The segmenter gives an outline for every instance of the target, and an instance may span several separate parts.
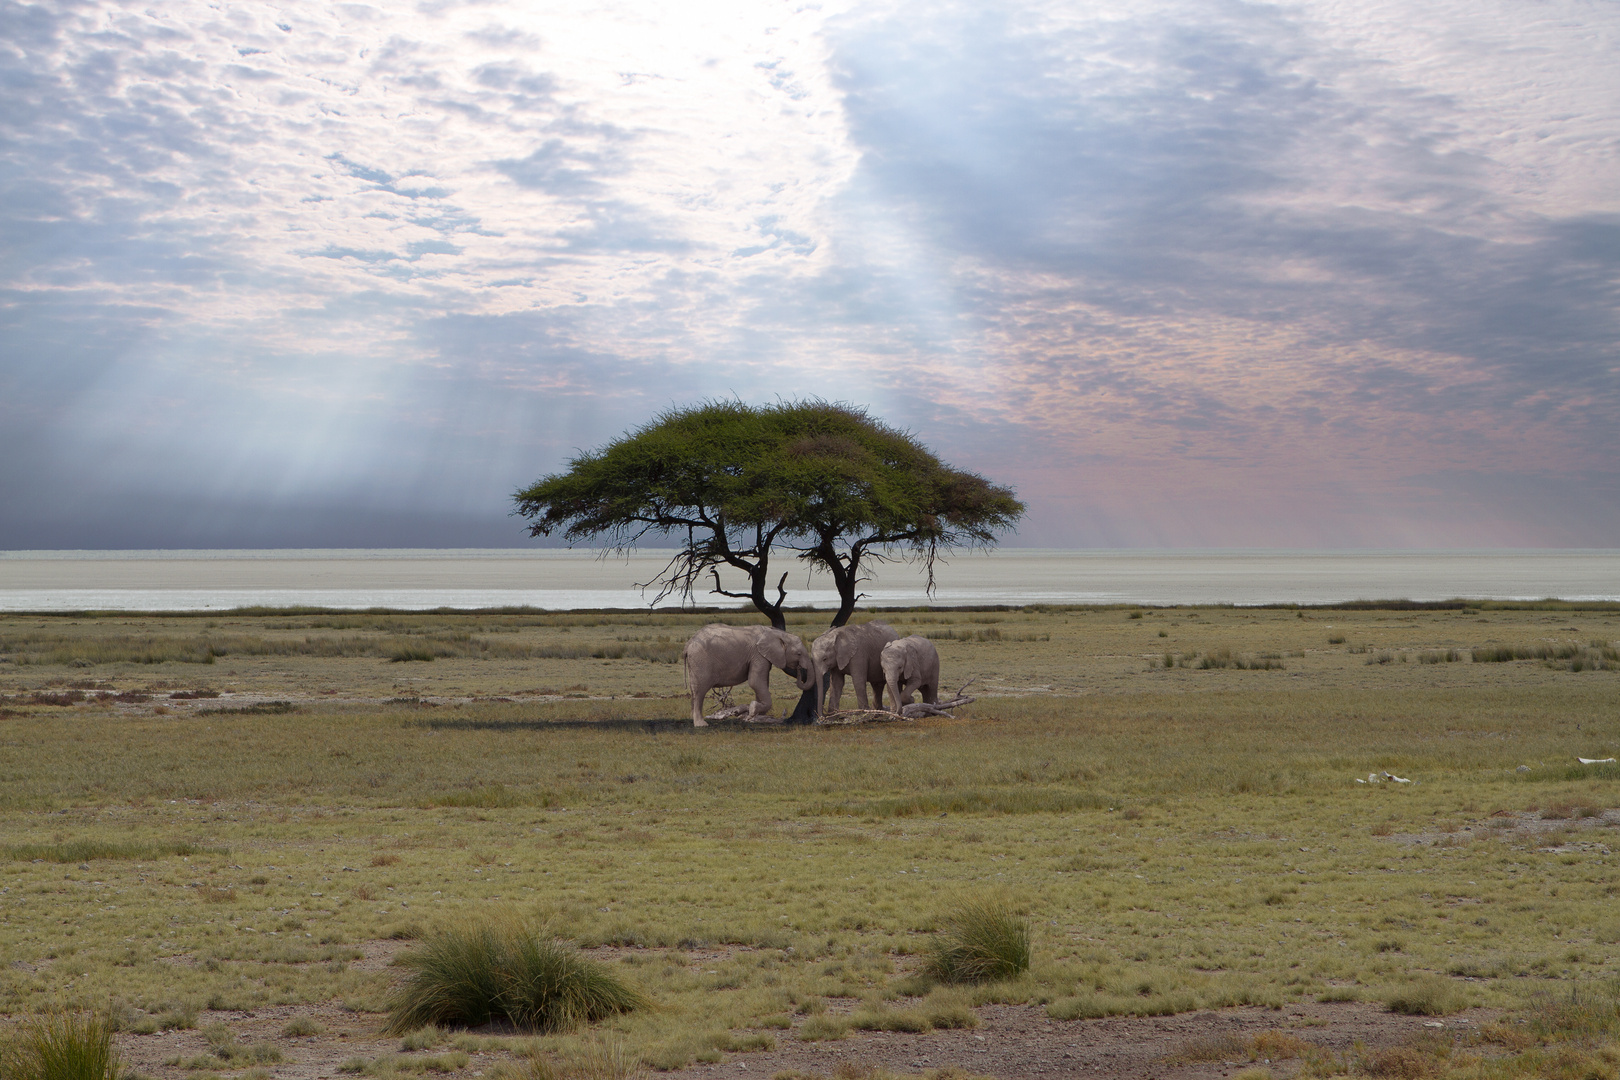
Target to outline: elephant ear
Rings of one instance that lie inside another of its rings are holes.
[[[792,664],[789,651],[790,634],[772,629],[760,635],[757,646],[758,650],[771,664],[780,669],[785,670]]]
[[[848,670],[856,655],[859,643],[856,634],[852,633],[848,627],[841,627],[836,633],[834,644],[834,659],[838,668],[842,670]]]
[[[915,647],[905,648],[904,677],[907,681],[914,681],[921,678],[922,670],[922,653],[920,649]]]

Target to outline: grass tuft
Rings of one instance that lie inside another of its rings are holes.
[[[1031,952],[1029,923],[1009,910],[1005,901],[994,896],[959,900],[943,917],[943,925],[930,946],[924,971],[930,976],[946,983],[979,982],[1013,978],[1029,969]]]
[[[1442,977],[1432,976],[1415,981],[1386,999],[1386,1004],[1391,1012],[1419,1016],[1443,1016],[1458,1012],[1466,1008],[1468,1003],[1459,989]]]
[[[491,920],[470,926],[438,931],[396,961],[408,973],[394,991],[385,1032],[400,1035],[431,1025],[478,1026],[500,1018],[523,1030],[553,1032],[648,1006],[648,1000],[601,965],[580,955],[577,949],[513,921]]]
[[[47,1013],[23,1024],[0,1051],[0,1075],[9,1080],[115,1080],[121,1070],[119,1056],[112,1044],[113,1024],[107,1016],[90,1013]]]
[[[647,1073],[641,1059],[622,1039],[613,1038],[588,1043],[554,1062],[545,1058],[532,1059],[528,1080],[633,1080]]]

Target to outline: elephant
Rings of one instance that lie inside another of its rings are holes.
[[[900,637],[893,628],[881,621],[871,621],[864,624],[836,627],[818,636],[812,644],[812,653],[820,668],[827,711],[837,711],[847,675],[853,682],[857,704],[861,710],[883,707],[884,678],[880,657],[885,646]],[[868,704],[868,685],[875,696],[875,702]]]
[[[769,713],[772,701],[768,686],[771,666],[780,668],[793,677],[799,690],[807,692],[820,685],[819,672],[813,657],[800,638],[790,633],[763,626],[736,627],[724,624],[709,624],[698,631],[683,648],[682,658],[692,705],[692,720],[695,727],[707,726],[703,713],[703,704],[709,692],[716,687],[728,687],[747,682],[757,698],[748,708],[748,719]]]
[[[899,714],[903,706],[910,703],[912,692],[920,690],[923,702],[934,705],[938,700],[939,676],[939,658],[937,650],[931,641],[922,636],[913,635],[890,642],[884,646],[881,655],[881,666],[891,701],[890,710]]]

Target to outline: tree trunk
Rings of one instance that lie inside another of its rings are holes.
[[[859,554],[852,552],[850,562],[847,566],[839,556],[831,538],[824,537],[816,555],[830,573],[840,598],[839,606],[830,624],[834,628],[844,626],[852,615],[856,602],[856,589]]]
[[[779,585],[778,600],[774,605],[766,599],[767,571],[767,561],[762,559],[751,571],[751,599],[757,609],[768,618],[774,629],[786,631],[785,619],[782,609],[783,596]],[[785,573],[782,579],[785,583]]]

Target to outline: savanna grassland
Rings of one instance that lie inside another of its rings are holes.
[[[388,959],[430,930],[492,916],[541,920],[626,975],[656,1006],[604,1023],[631,1055],[656,1068],[738,1059],[771,1046],[836,1041],[853,1028],[960,1029],[990,1004],[1035,1006],[1051,1020],[1354,1001],[1436,1015],[1593,993],[1620,976],[1620,768],[1575,760],[1620,756],[1620,609],[1499,605],[1430,610],[1077,609],[887,613],[898,629],[935,638],[947,691],[967,682],[977,701],[952,719],[852,726],[689,725],[678,651],[705,616],[666,614],[270,614],[0,616],[0,1010],[14,1019],[64,1006],[111,1010],[147,1075],[270,1074],[484,1070],[515,1050],[576,1051],[599,1035],[421,1037],[412,1051],[376,1042],[393,975]],[[950,899],[988,895],[1024,914],[1034,933],[1031,971],[1011,981],[941,988],[919,975],[920,958]],[[183,1030],[253,1013],[287,1018],[320,1053],[252,1047],[219,1028],[190,1055],[146,1049]],[[798,612],[788,628],[811,638],[826,617]],[[777,674],[778,712],[792,705],[789,680]]]

